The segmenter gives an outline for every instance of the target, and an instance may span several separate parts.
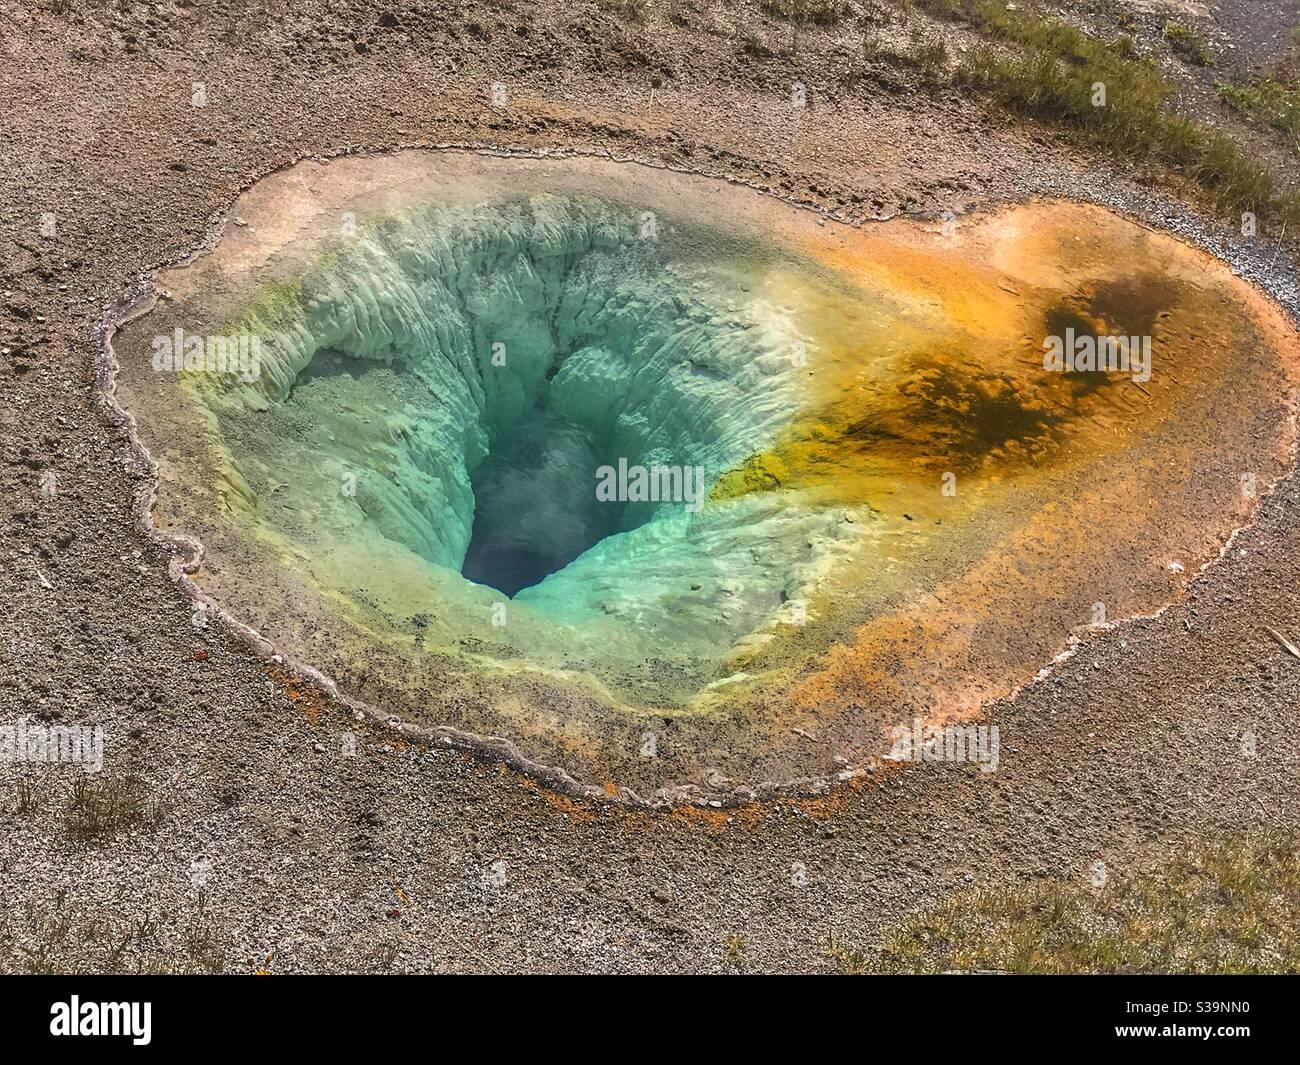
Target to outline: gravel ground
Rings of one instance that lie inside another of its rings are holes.
[[[1110,203],[1215,250],[1297,313],[1294,260],[1271,244],[1235,239],[1232,221],[1201,216],[947,89],[922,91],[907,64],[862,59],[862,24],[799,31],[744,8],[668,3],[636,22],[623,4],[389,5],[365,2],[29,4],[0,0],[0,249],[0,352],[3,521],[0,525],[0,720],[103,725],[109,778],[135,773],[149,784],[156,817],[105,842],[75,834],[76,767],[0,767],[0,968],[75,964],[286,971],[829,971],[827,936],[869,944],[888,921],[966,885],[1145,864],[1201,838],[1249,826],[1295,827],[1300,765],[1300,667],[1267,630],[1296,635],[1300,485],[1283,482],[1183,603],[1101,633],[1043,680],[990,711],[1002,731],[1000,771],[923,764],[820,799],[655,815],[567,799],[489,761],[406,746],[287,676],[214,626],[199,630],[160,550],[137,530],[134,499],[149,483],[96,389],[101,324],[141,291],[149,273],[212,237],[241,187],[300,158],[416,143],[583,150],[646,159],[742,180],[852,219],[938,212],[1050,192]],[[1277,29],[1211,3],[1216,42],[1230,37],[1238,54],[1274,55]],[[127,930],[116,961],[97,952],[106,927]],[[791,82],[807,85],[809,108],[788,107]],[[507,107],[489,106],[491,83],[509,86]],[[343,733],[356,733],[356,756],[343,756]],[[1242,757],[1245,732],[1255,735],[1256,757]]]

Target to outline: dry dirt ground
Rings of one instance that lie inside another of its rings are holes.
[[[966,885],[1143,865],[1194,840],[1248,826],[1300,824],[1300,668],[1265,628],[1296,634],[1300,541],[1295,480],[1284,482],[1187,598],[1156,617],[1103,632],[1044,680],[991,711],[1002,732],[999,772],[925,764],[816,800],[655,815],[568,800],[488,761],[404,747],[283,674],[214,627],[198,631],[160,551],[137,530],[132,500],[147,479],[95,390],[100,324],[160,266],[206,240],[241,187],[302,157],[407,144],[459,143],[608,152],[735,177],[852,218],[941,211],[1050,191],[1111,202],[1217,250],[1295,311],[1294,261],[1268,244],[1234,242],[1225,220],[1200,216],[948,88],[926,90],[908,65],[863,58],[860,23],[796,30],[748,5],[626,3],[121,2],[0,0],[0,478],[0,720],[104,725],[107,773],[148,782],[150,817],[105,841],[72,832],[77,767],[0,767],[0,968],[214,966],[233,971],[832,971],[827,937],[870,945],[886,923]],[[1234,3],[1209,4],[1214,39],[1266,58],[1281,25],[1300,23],[1297,5],[1271,2],[1270,21],[1249,22]],[[792,113],[788,86],[805,82],[810,107]],[[493,81],[510,88],[505,109],[489,106]],[[342,757],[340,736],[358,732],[356,757]],[[1257,757],[1242,757],[1242,733],[1256,734]]]

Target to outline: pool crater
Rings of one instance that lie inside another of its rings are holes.
[[[1029,679],[1087,629],[1168,603],[1251,512],[1242,484],[1270,485],[1289,465],[1296,333],[1279,310],[1210,256],[1095,206],[1059,203],[1005,207],[943,227],[901,221],[858,229],[831,224],[743,186],[610,161],[413,152],[301,165],[258,184],[237,205],[248,225],[227,232],[214,250],[158,279],[171,297],[123,325],[113,339],[117,395],[159,471],[153,527],[204,545],[185,580],[231,619],[327,677],[355,703],[421,727],[432,740],[479,742],[570,787],[635,800],[740,796],[852,776],[879,761],[899,723],[969,720]]]

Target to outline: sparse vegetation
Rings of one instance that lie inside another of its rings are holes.
[[[873,31],[865,32],[862,39],[863,58],[870,62],[882,62],[896,68],[904,68],[915,71],[924,85],[931,88],[951,82],[951,61],[947,46],[942,38],[928,37],[914,29],[905,45],[891,43]]]
[[[760,7],[764,12],[789,21],[819,25],[833,25],[839,23],[844,17],[846,12],[845,5],[839,0],[760,0]]]
[[[1197,32],[1179,22],[1168,22],[1163,29],[1163,35],[1173,52],[1188,62],[1201,66],[1214,66],[1215,61],[1204,41]]]
[[[147,785],[137,776],[126,774],[105,774],[100,776],[80,775],[75,779],[66,812],[66,826],[70,835],[80,839],[99,840],[136,828],[151,827],[159,823],[163,815],[162,805],[153,799]]]
[[[1264,125],[1281,133],[1290,148],[1300,155],[1300,88],[1289,87],[1268,76],[1244,86],[1221,83],[1218,87],[1219,95],[1227,105],[1251,121]]]
[[[1124,973],[1300,973],[1300,843],[1293,835],[1267,835],[1202,847],[1157,868],[1132,875],[1113,875],[1103,888],[1092,887],[1086,879],[1046,881],[1018,887],[969,891],[912,917],[887,934],[880,948],[873,954],[850,948],[833,938],[823,950],[845,973],[983,971],[1042,974]]]
[[[396,964],[399,954],[399,943],[389,941],[376,946],[371,954],[370,965],[370,970],[379,973],[391,972]]]
[[[14,812],[19,815],[31,814],[38,805],[38,790],[31,777],[26,774],[18,775],[13,785],[12,791]]]
[[[744,953],[747,942],[747,936],[738,933],[729,934],[724,938],[722,959],[724,968],[739,970],[744,966]]]
[[[947,48],[942,39],[928,40],[914,36],[913,41],[913,55],[925,83],[931,86],[936,85],[947,79],[949,59]]]
[[[1187,176],[1207,192],[1218,206],[1233,211],[1248,209],[1274,215],[1292,224],[1300,222],[1300,192],[1281,185],[1267,167],[1255,161],[1226,133],[1176,113],[1177,88],[1150,59],[1135,56],[1132,39],[1124,35],[1108,41],[1093,37],[1061,22],[987,0],[918,0],[921,7],[934,14],[964,22],[996,42],[974,52],[957,73],[963,83],[992,95],[1010,109],[1064,127],[1091,143],[1124,158],[1156,161]]]
[[[865,975],[871,972],[872,957],[865,951],[847,944],[835,934],[831,932],[823,950],[823,955],[835,961],[842,975]]]
[[[44,908],[10,909],[0,915],[0,974],[20,975],[141,974],[148,975],[183,974],[210,974],[221,970],[226,955],[223,934],[211,918],[201,895],[196,907],[187,907],[183,913],[169,914],[165,920],[150,915],[129,922],[99,911],[75,909],[69,905],[66,893],[60,893]]]

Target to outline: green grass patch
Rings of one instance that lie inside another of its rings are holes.
[[[1270,76],[1243,86],[1220,83],[1217,87],[1221,99],[1235,111],[1255,123],[1266,126],[1281,133],[1290,147],[1300,155],[1300,89],[1286,86]]]
[[[1136,55],[1133,39],[1122,34],[1105,41],[1061,22],[989,0],[916,0],[919,7],[934,15],[962,21],[997,43],[976,50],[957,70],[958,81],[990,95],[1012,111],[1065,128],[1086,142],[1120,157],[1140,161],[1153,160],[1186,175],[1208,193],[1213,203],[1228,211],[1250,210],[1300,225],[1300,195],[1282,186],[1266,166],[1256,161],[1229,135],[1177,113],[1177,87],[1151,59]]]
[[[1178,22],[1168,22],[1163,29],[1163,36],[1175,54],[1186,61],[1195,65],[1206,67],[1215,66],[1215,61],[1205,42],[1196,31]]]
[[[955,971],[992,971],[1025,974],[1156,973],[1300,973],[1300,845],[1292,834],[1265,834],[1201,847],[1154,869],[1126,875],[1113,871],[1104,887],[1092,887],[1087,878],[1047,881],[1016,887],[968,891],[908,919],[887,934],[876,952],[861,951],[832,937],[822,949],[846,973],[929,973]]]

